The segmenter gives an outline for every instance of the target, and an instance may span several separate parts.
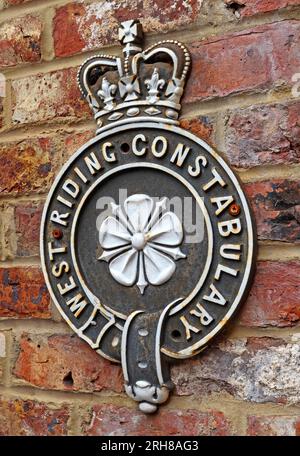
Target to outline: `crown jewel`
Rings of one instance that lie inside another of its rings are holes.
[[[90,58],[84,62],[78,73],[78,82],[81,92],[88,102],[94,114],[98,126],[97,133],[114,126],[131,122],[136,119],[176,124],[181,106],[180,102],[191,61],[189,53],[186,47],[177,41],[169,40],[161,41],[144,50],[142,49],[143,37],[142,26],[138,20],[130,20],[120,24],[119,33],[119,39],[123,47],[124,58],[108,55],[98,55]]]

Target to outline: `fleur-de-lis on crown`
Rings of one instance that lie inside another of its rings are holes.
[[[105,105],[104,108],[105,109],[109,111],[113,109],[114,109],[115,106],[114,97],[116,93],[117,89],[117,85],[109,83],[109,81],[104,77],[103,76],[101,88],[97,93],[100,98],[103,99]]]
[[[166,82],[164,79],[160,79],[158,70],[155,68],[150,79],[145,80],[145,83],[148,90],[149,95],[147,97],[148,102],[151,104],[155,104],[159,99],[158,95],[160,90],[162,90]]]

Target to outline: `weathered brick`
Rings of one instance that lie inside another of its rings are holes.
[[[49,405],[43,402],[39,402],[31,400],[9,399],[2,397],[0,400],[0,435],[5,436],[60,436],[68,434],[67,427],[70,414],[67,405]]]
[[[200,8],[202,2],[198,0],[192,0],[188,2],[181,0],[154,0],[150,1],[146,0],[124,0],[123,2],[113,1],[108,2],[101,0],[87,5],[82,3],[73,2],[58,8],[54,19],[54,38],[55,52],[56,56],[61,57],[74,54],[81,51],[89,50],[101,47],[105,45],[114,44],[118,42],[118,30],[119,22],[132,19],[140,19],[144,27],[145,32],[155,31],[161,32],[165,32],[183,27],[194,22],[197,18]]]
[[[293,74],[299,72],[300,62],[299,42],[300,30],[300,21],[286,21],[269,25],[265,25],[230,34],[209,39],[205,41],[195,42],[189,45],[193,60],[192,71],[185,92],[185,102],[195,102],[202,99],[220,96],[226,96],[231,94],[256,90],[265,90],[278,83],[285,83],[290,86]]]
[[[31,0],[3,0],[3,3],[5,7],[13,6],[18,5],[22,5],[20,4],[26,3],[30,1],[33,1]]]
[[[24,194],[29,192],[38,193],[45,192],[50,186],[58,169],[59,161],[56,142],[50,138],[46,138],[41,137],[10,143],[0,144],[0,194]]]
[[[242,109],[238,109],[230,113],[227,123],[225,144],[226,155],[229,159],[232,165],[239,167],[244,168],[267,164],[288,164],[299,163],[300,157],[300,102],[287,105],[281,104],[262,106],[253,106],[249,108]]]
[[[230,423],[223,413],[215,410],[201,412],[201,411],[191,409],[185,410],[165,410],[162,408],[157,414],[145,416],[140,412],[135,409],[106,404],[95,405],[92,410],[92,416],[90,420],[86,420],[83,424],[83,430],[84,434],[92,436],[101,436],[105,435],[116,436],[135,436],[139,435],[156,436],[217,436],[228,435],[232,433]]]
[[[13,112],[12,119],[14,124],[21,124],[42,122],[54,119],[63,119],[73,121],[79,118],[86,118],[92,115],[87,103],[82,98],[76,81],[77,68],[69,68],[40,75],[32,76],[19,79],[12,82],[13,94]]]
[[[50,318],[49,301],[49,297],[44,280],[42,272],[38,267],[26,267],[22,268],[18,267],[6,268],[1,267],[0,270],[0,318],[6,317],[21,318]]]
[[[44,203],[20,203],[14,209],[15,214],[16,244],[16,255],[22,257],[39,255],[39,244],[40,224]]]
[[[263,327],[270,326],[286,327],[296,325],[300,320],[300,288],[299,284],[300,270],[300,261],[279,262],[271,261],[262,261],[257,264],[256,275],[247,300],[243,306],[239,318],[240,324],[247,326]]]
[[[230,22],[236,22],[236,18],[231,9],[226,7],[222,1],[210,0],[204,0],[202,3],[200,13],[198,17],[198,23],[201,28],[205,26],[212,26],[223,25]]]
[[[0,260],[3,261],[8,259],[12,259],[15,255],[16,249],[15,222],[14,217],[14,207],[7,203],[2,203],[0,206]]]
[[[87,141],[95,137],[95,129],[89,129],[89,130],[81,132],[69,134],[65,135],[64,140],[63,138],[64,143],[63,154],[64,154],[64,158],[65,160],[71,157],[77,150],[79,148],[84,145]]]
[[[276,178],[271,181],[267,181],[248,183],[244,187],[250,200],[255,217],[259,239],[264,240],[295,242],[300,242],[300,182],[296,181],[277,179]]]
[[[247,422],[248,423],[247,430],[247,434],[251,436],[300,436],[300,416],[283,416],[249,416]]]
[[[224,0],[225,5],[229,7],[233,8],[233,10],[238,12],[237,17],[243,17],[252,16],[258,14],[263,13],[280,10],[281,9],[290,6],[300,5],[300,0]]]
[[[187,119],[183,118],[180,121],[180,125],[182,128],[187,130],[194,134],[208,143],[213,146],[215,142],[215,129],[216,119],[212,116],[199,116],[199,117]]]
[[[0,29],[0,67],[8,67],[17,65],[23,63],[31,63],[41,61],[41,46],[42,24],[41,19],[35,15],[25,15],[27,16],[15,18],[1,24]]]
[[[20,352],[14,369],[14,373],[16,377],[38,387],[59,390],[86,391],[95,391],[108,390],[118,392],[123,391],[123,378],[120,366],[109,362],[102,357],[89,347],[87,343],[74,336],[64,335],[40,336],[24,334],[20,341]],[[76,362],[73,361],[76,354]]]
[[[172,368],[172,378],[176,386],[176,394],[181,395],[188,395],[193,397],[197,400],[212,393],[229,394],[235,398],[247,401],[260,403],[271,402],[289,404],[300,404],[300,343],[286,343],[282,339],[262,338],[255,338],[227,340],[217,346],[211,346],[198,357],[191,360],[184,361]]]

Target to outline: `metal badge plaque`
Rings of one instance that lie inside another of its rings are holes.
[[[183,44],[172,40],[162,41],[145,50],[142,49],[143,33],[139,21],[127,21],[120,25],[120,41],[124,48],[124,59],[108,55],[98,55],[85,61],[78,74],[79,87],[94,113],[97,124],[96,137],[79,149],[64,166],[50,191],[43,214],[41,234],[41,254],[44,274],[51,296],[63,317],[77,334],[102,356],[122,365],[126,391],[144,413],[151,413],[168,398],[172,385],[169,374],[169,364],[176,359],[191,357],[199,353],[226,324],[245,297],[253,270],[253,225],[247,201],[235,175],[225,162],[202,140],[178,126],[180,102],[191,62],[189,52]]]

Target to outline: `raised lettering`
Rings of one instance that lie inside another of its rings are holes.
[[[225,244],[221,246],[220,250],[220,254],[223,258],[227,259],[236,260],[240,260],[240,258],[241,254],[227,253],[226,252],[226,251],[231,250],[241,251],[241,245],[239,244]]]
[[[74,171],[77,175],[82,181],[82,182],[87,183],[88,181],[88,180],[78,167],[76,167],[75,166]]]
[[[239,234],[241,230],[241,226],[240,219],[234,219],[228,221],[218,222],[218,226],[219,232],[223,237],[227,237],[231,234]]]
[[[225,187],[227,185],[225,181],[222,178],[216,169],[217,168],[212,168],[212,173],[214,177],[214,178],[205,185],[203,186],[203,190],[206,191],[208,191],[212,187],[218,183],[221,187]]]
[[[226,304],[226,300],[213,284],[211,284],[210,287],[211,292],[210,295],[207,296],[207,295],[203,297],[204,300],[224,306]]]
[[[195,164],[193,168],[190,164],[188,168],[188,173],[189,173],[191,177],[198,177],[201,173],[201,166],[206,167],[207,165],[207,161],[206,157],[202,156],[197,156],[195,160]]]
[[[239,271],[228,267],[221,264],[218,264],[216,272],[214,278],[219,281],[221,273],[223,272],[233,276],[237,276],[237,275]]]
[[[50,220],[54,223],[55,223],[59,224],[63,226],[67,226],[68,225],[68,221],[63,220],[68,218],[70,214],[68,213],[61,214],[56,210],[51,212]]]
[[[78,184],[72,180],[71,179],[67,179],[64,183],[62,187],[62,189],[72,197],[75,199],[78,195],[80,191],[80,188]]]
[[[57,278],[58,278],[65,272],[69,272],[69,265],[67,262],[63,261],[58,264],[53,265],[52,270],[52,274]]]
[[[69,283],[66,283],[62,286],[61,284],[57,284],[57,287],[61,295],[63,295],[67,293],[73,289],[77,287],[77,286],[72,276],[70,276],[69,279]]]
[[[168,145],[168,143],[165,137],[161,136],[157,136],[153,141],[151,148],[151,150],[154,156],[158,158],[160,158],[164,156],[167,151]]]
[[[103,157],[106,162],[116,162],[117,160],[116,156],[115,155],[113,152],[110,152],[110,154],[108,154],[108,149],[114,147],[112,143],[108,142],[102,145],[102,153]]]
[[[52,246],[52,242],[49,242],[48,245],[48,250],[50,262],[54,260],[53,254],[64,253],[66,253],[67,249],[64,245],[64,247],[59,247],[53,248]]]
[[[200,323],[205,326],[208,326],[214,319],[201,305],[199,302],[196,306],[198,310],[194,309],[189,312],[191,313],[189,314],[194,315],[200,319]]]
[[[86,306],[87,305],[87,301],[83,299],[83,297],[79,292],[78,294],[66,302],[70,309],[74,314],[75,317],[78,318]]]
[[[187,156],[189,151],[190,151],[190,147],[185,146],[181,143],[179,143],[176,148],[170,160],[173,164],[174,163],[176,159],[176,165],[180,168],[183,164]]]
[[[67,200],[63,197],[60,195],[58,195],[57,198],[57,200],[66,206],[70,208],[72,208],[73,204],[73,203]]]
[[[137,142],[140,141],[146,143],[147,143],[147,141],[145,135],[141,134],[137,134],[133,139],[132,144],[132,149],[133,153],[137,156],[143,156],[146,152],[147,151],[146,147],[144,147],[140,149],[137,148]]]
[[[233,201],[234,200],[232,196],[230,195],[231,196],[217,197],[211,198],[211,202],[214,204],[216,204],[218,208],[215,212],[216,215],[220,215]]]
[[[85,157],[84,160],[89,171],[91,175],[93,175],[98,171],[101,169],[101,165],[94,152],[91,152],[90,155]]]
[[[181,316],[180,319],[185,329],[186,334],[186,338],[188,341],[191,337],[191,331],[195,333],[197,333],[201,331],[201,329],[199,328],[197,328],[189,323],[186,318],[185,316]]]

